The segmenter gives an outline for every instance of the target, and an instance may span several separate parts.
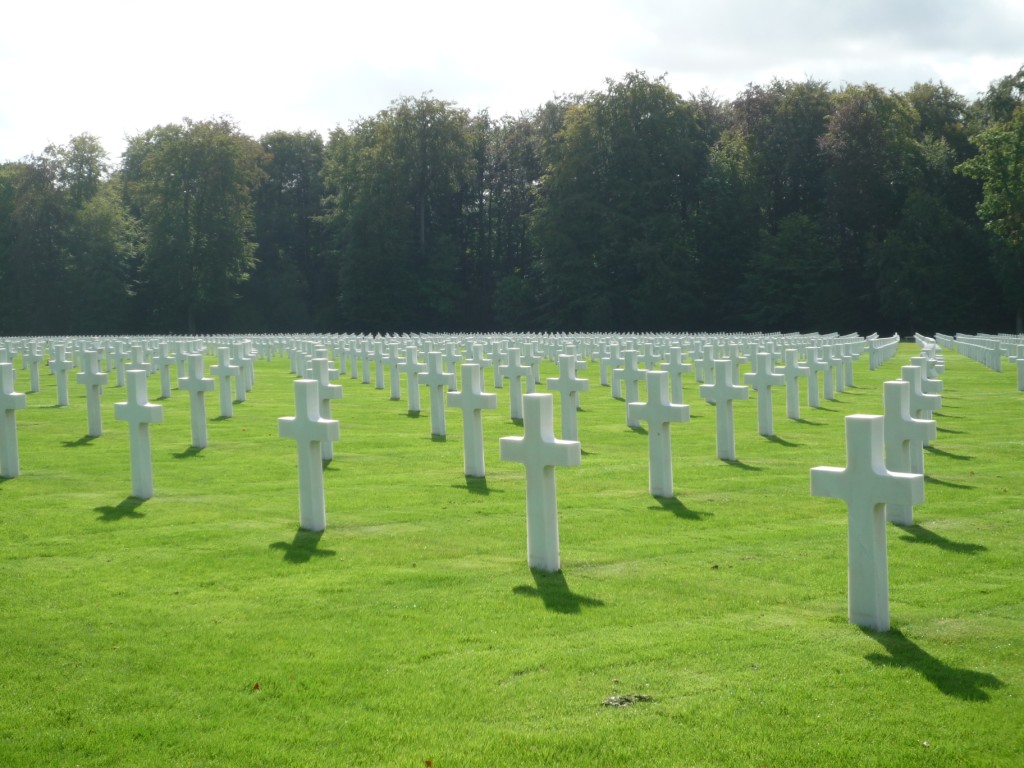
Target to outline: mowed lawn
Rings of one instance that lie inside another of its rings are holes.
[[[843,502],[809,496],[809,468],[845,465],[844,415],[882,412],[882,381],[895,379],[918,347],[903,344],[897,357],[871,373],[864,355],[855,365],[855,387],[811,410],[801,392],[802,421],[786,419],[784,388],[774,389],[776,438],[758,437],[755,398],[735,404],[737,462],[716,459],[714,409],[699,398],[692,374],[684,382],[692,421],[672,426],[676,499],[658,501],[647,494],[647,435],[626,427],[625,404],[600,385],[595,362],[579,416],[582,466],[556,470],[563,571],[552,576],[531,572],[526,563],[524,470],[498,458],[498,438],[523,433],[509,418],[508,388],[497,390],[498,410],[484,413],[487,479],[467,481],[463,474],[460,411],[447,410],[447,440],[431,438],[427,389],[418,419],[385,391],[343,375],[344,397],[333,406],[342,434],[325,474],[328,528],[322,535],[299,531],[295,443],[278,437],[277,418],[295,413],[287,361],[257,362],[255,388],[229,419],[217,420],[217,392],[208,395],[209,447],[190,451],[188,393],[160,401],[158,375],[150,378],[149,396],[164,406],[164,423],[151,427],[156,497],[142,503],[130,497],[127,428],[112,415],[125,389],[105,388],[103,437],[87,439],[84,388],[72,382],[70,407],[57,408],[53,376],[17,415],[22,476],[0,482],[0,766],[1024,766],[1024,394],[1016,391],[1015,372],[996,373],[948,351],[937,441],[925,452],[926,498],[908,529],[887,525],[892,631],[880,634],[859,629],[846,619],[847,519]],[[27,372],[18,370],[17,391],[28,387]]]

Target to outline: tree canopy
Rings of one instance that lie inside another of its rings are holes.
[[[971,102],[942,83],[918,83],[902,94],[868,83],[832,88],[821,81],[753,83],[731,101],[704,92],[683,98],[662,79],[633,71],[598,91],[558,97],[520,116],[495,118],[428,95],[398,98],[379,113],[330,133],[275,131],[253,140],[227,117],[159,125],[132,138],[116,163],[88,133],[0,167],[0,334],[337,330],[368,332],[471,330],[682,330],[997,331],[1024,324],[1024,67]]]

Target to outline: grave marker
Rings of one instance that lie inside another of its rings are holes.
[[[577,411],[579,407],[579,393],[589,391],[589,379],[577,377],[577,367],[585,367],[584,363],[578,363],[575,354],[561,354],[558,359],[559,369],[559,377],[547,379],[547,389],[559,392],[560,396],[561,438],[567,440],[578,440],[578,426]]]
[[[398,363],[398,370],[406,374],[407,382],[407,390],[408,410],[409,414],[419,414],[421,409],[420,403],[419,378],[427,370],[427,366],[419,360],[417,347],[409,345],[406,349],[405,358]]]
[[[218,382],[220,413],[220,418],[229,418],[233,416],[232,387],[231,378],[237,378],[240,372],[238,366],[232,364],[230,360],[230,349],[225,346],[218,346],[217,351],[218,362],[210,370],[211,374]]]
[[[847,464],[845,468],[819,467],[811,469],[811,495],[842,499],[846,502],[848,511],[848,616],[851,623],[881,632],[887,631],[890,627],[885,519],[885,505],[890,504],[917,504],[923,500],[923,475],[889,472],[883,463],[883,416],[853,415],[846,417]]]
[[[170,374],[170,366],[177,364],[177,360],[168,350],[168,342],[160,342],[157,355],[153,356],[151,361],[153,369],[159,372],[160,376],[161,390],[160,399],[166,399],[171,397]]]
[[[716,407],[716,441],[718,458],[729,461],[736,461],[734,429],[733,400],[749,398],[748,386],[732,383],[732,361],[724,359],[714,359],[714,383],[700,385],[700,395],[710,404]]]
[[[884,417],[883,436],[886,469],[895,472],[923,474],[923,444],[936,437],[936,422],[932,420],[915,419],[910,415],[909,400],[910,383],[903,381],[888,381],[883,384]],[[909,504],[892,503],[886,505],[886,516],[889,521],[902,526],[913,525],[913,506]]]
[[[53,357],[49,362],[49,366],[56,379],[57,407],[67,407],[69,403],[69,394],[68,390],[69,378],[69,372],[74,366],[72,360],[67,354],[65,344],[53,344]]]
[[[503,378],[509,380],[510,406],[510,419],[519,420],[523,418],[523,380],[525,379],[528,394],[532,389],[532,367],[520,360],[520,349],[513,347],[507,350],[508,362],[498,366],[497,370]]]
[[[901,367],[901,379],[909,383],[909,405],[911,414],[916,418],[926,419],[931,418],[932,413],[941,408],[941,395],[925,393],[922,388],[922,381],[923,369],[917,366],[910,365]]]
[[[422,376],[422,381],[428,388],[430,395],[431,434],[435,436],[446,436],[445,393],[445,388],[454,389],[456,385],[456,377],[454,373],[449,373],[444,370],[444,353],[437,351],[433,351],[428,354],[427,372]]]
[[[143,370],[130,369],[125,372],[127,393],[127,401],[115,403],[115,420],[128,422],[132,489],[132,496],[143,500],[151,498],[154,494],[151,446],[149,432],[149,423],[162,423],[163,411],[162,406],[148,402],[147,387],[147,371]]]
[[[544,393],[523,394],[524,422],[524,436],[499,438],[500,459],[524,464],[526,469],[527,531],[527,551],[529,567],[543,571],[555,572],[560,569],[556,487],[554,470],[555,466],[578,466],[581,462],[581,447],[579,442],[555,439],[553,432],[553,395]]]
[[[295,417],[279,417],[279,437],[295,440],[297,445],[299,485],[300,527],[312,531],[323,531],[326,527],[325,499],[321,444],[326,441],[337,441],[340,437],[340,426],[338,421],[321,418],[319,410],[320,394],[319,384],[316,380],[299,379],[294,382],[296,413]]]
[[[668,359],[663,365],[665,370],[669,375],[671,386],[671,403],[682,405],[684,401],[683,396],[682,374],[693,372],[693,365],[684,361],[685,351],[679,347],[670,347],[668,351]]]
[[[37,342],[29,342],[28,346],[22,354],[22,364],[28,368],[30,376],[30,385],[28,390],[28,394],[33,394],[38,392],[40,388],[39,367],[45,357],[40,344]]]
[[[82,366],[83,370],[76,374],[76,382],[85,386],[86,392],[88,435],[92,437],[98,437],[102,435],[102,389],[108,383],[109,375],[100,371],[98,352],[93,350],[86,350],[82,357]]]
[[[821,350],[815,346],[807,350],[806,366],[808,373],[808,403],[809,407],[816,408],[820,407],[819,393],[820,393],[818,374],[825,373],[827,378],[830,364],[821,358],[820,354]]]
[[[463,416],[464,474],[470,477],[485,477],[485,470],[482,415],[482,409],[497,409],[497,397],[495,393],[486,393],[482,391],[482,371],[479,364],[464,363],[461,367],[462,391],[449,391],[447,397],[447,406],[461,409]]]
[[[771,392],[771,387],[785,384],[785,376],[780,373],[775,373],[772,354],[768,352],[759,352],[756,356],[757,366],[756,370],[745,374],[744,379],[747,384],[758,393],[757,399],[758,419],[758,430],[760,435],[768,437],[773,436],[773,406]]]
[[[637,421],[646,421],[648,425],[649,459],[649,491],[652,496],[671,499],[674,495],[670,426],[671,422],[687,422],[690,417],[689,406],[672,403],[669,398],[669,373],[664,371],[647,371],[646,376],[647,403],[635,402],[629,403],[627,407]]]
[[[189,392],[191,437],[191,447],[199,449],[206,448],[208,441],[208,433],[205,400],[205,393],[213,390],[216,382],[211,378],[204,377],[204,358],[202,354],[194,354],[184,353],[178,365],[180,371],[183,365],[187,365],[187,376],[178,377],[178,389]]]
[[[402,359],[399,355],[398,348],[398,344],[394,342],[390,342],[383,355],[382,361],[387,371],[390,389],[390,399],[395,401],[400,400],[401,394],[400,366]]]
[[[639,400],[639,382],[643,380],[646,373],[637,367],[638,351],[630,349],[621,351],[623,363],[622,367],[613,369],[612,374],[613,397],[616,397],[615,386],[616,382],[621,382],[625,387],[624,399],[628,402],[635,402]],[[627,425],[631,427],[638,427],[639,423],[631,423],[627,415]]]
[[[800,419],[799,384],[799,378],[807,379],[809,375],[808,366],[798,362],[796,349],[789,348],[785,350],[785,362],[782,371],[786,386],[787,410],[787,417],[796,420]]]
[[[0,477],[14,478],[19,476],[20,470],[15,411],[27,408],[27,399],[25,394],[14,391],[14,369],[12,363],[0,363]]]
[[[310,373],[309,378],[317,382],[319,399],[319,414],[321,418],[327,420],[331,420],[331,401],[343,398],[343,389],[342,385],[331,384],[332,372],[329,359],[325,357],[315,357],[310,362],[309,369]],[[333,443],[329,441],[321,441],[321,459],[325,461],[333,460]]]

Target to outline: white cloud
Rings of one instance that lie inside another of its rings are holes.
[[[487,109],[495,116],[533,110],[552,96],[604,88],[604,81],[637,69],[666,78],[682,95],[709,87],[722,98],[733,98],[750,82],[813,77],[836,84],[865,81],[902,91],[917,80],[943,80],[969,98],[1024,64],[1024,0],[931,0],[869,0],[834,2],[815,0],[722,0],[697,2],[672,0],[528,0],[502,4],[467,0],[351,2],[296,0],[275,5],[227,0],[186,0],[160,5],[136,0],[52,0],[48,4],[10,3],[0,13],[0,160],[15,159],[84,132],[96,133],[113,156],[121,152],[124,138],[168,122],[231,115],[250,136],[273,130],[328,130],[384,109],[395,98],[427,92],[475,112]]]

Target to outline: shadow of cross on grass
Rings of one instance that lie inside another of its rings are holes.
[[[308,562],[314,557],[328,557],[336,555],[336,550],[318,549],[318,545],[323,535],[323,531],[310,531],[299,528],[296,533],[291,543],[281,541],[268,545],[271,550],[284,550],[284,561],[299,564]]]
[[[94,508],[94,511],[100,514],[99,520],[103,522],[112,522],[120,520],[124,518],[140,518],[145,517],[143,513],[137,511],[140,506],[145,502],[145,500],[130,496],[115,506],[107,505]]]
[[[70,441],[62,441],[62,446],[72,448],[77,447],[90,446],[94,440],[96,440],[98,436],[90,435],[84,435],[76,440]]]
[[[513,593],[519,595],[540,597],[546,609],[555,612],[569,614],[581,613],[581,606],[596,607],[605,606],[603,601],[574,593],[570,590],[562,571],[552,573],[531,569],[531,574],[537,586],[518,586],[513,588]]]
[[[678,497],[674,496],[669,498],[663,497],[653,497],[659,506],[648,506],[647,509],[652,510],[664,509],[670,511],[678,517],[688,519],[697,520],[701,520],[711,515],[711,513],[689,509]]]
[[[921,543],[933,545],[943,550],[972,555],[988,550],[984,545],[954,542],[919,525],[902,526],[898,529],[901,533],[900,540],[912,543]]]
[[[879,642],[889,654],[872,653],[865,656],[866,660],[876,665],[908,668],[921,674],[943,694],[967,701],[988,701],[991,697],[985,689],[1001,689],[1005,684],[993,674],[953,667],[932,656],[895,628],[882,633],[862,628],[866,634]]]

